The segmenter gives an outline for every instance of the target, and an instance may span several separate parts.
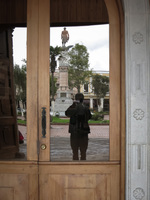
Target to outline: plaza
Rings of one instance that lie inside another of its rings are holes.
[[[90,125],[91,133],[89,134],[89,138],[87,154],[87,161],[108,161],[109,159],[109,125]],[[70,135],[68,132],[68,125],[51,125],[50,132],[51,137],[50,138],[50,161],[72,161],[72,151],[70,145]],[[20,152],[25,154],[25,158],[22,159],[26,160],[27,142],[27,133],[26,126],[19,125],[18,128],[20,130],[24,137],[24,143],[20,145]]]

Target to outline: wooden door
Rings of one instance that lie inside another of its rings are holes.
[[[121,67],[122,63],[121,44],[121,27],[118,7],[115,0],[105,0],[109,15],[110,21],[110,158],[108,162],[50,162],[50,146],[49,115],[49,36],[49,13],[50,4],[49,0],[28,0],[28,10],[27,29],[28,33],[27,54],[27,116],[28,122],[27,127],[28,139],[27,160],[38,161],[39,185],[39,199],[42,200],[48,199],[57,200],[76,200],[74,199],[83,200],[100,200],[119,200],[124,198],[124,195],[121,195],[121,189],[123,192],[122,181],[122,172],[123,166],[121,142],[122,137],[121,120],[122,122],[121,107],[121,74],[122,72]],[[47,121],[43,126],[42,122],[43,118]],[[38,141],[33,143],[30,141]]]
[[[14,96],[13,72],[12,51],[12,34],[13,30],[9,28],[9,29],[5,28],[1,28],[0,33],[0,159],[13,158],[18,151],[19,151],[19,147],[17,133],[17,126],[16,113],[15,94]]]

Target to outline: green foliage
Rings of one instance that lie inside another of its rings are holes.
[[[92,118],[91,119],[95,121],[101,120],[99,121],[103,120],[104,116],[104,115],[99,112],[95,112],[92,116]]]
[[[56,124],[54,123],[61,124],[68,124],[70,120],[71,119],[65,118],[61,118],[54,116],[53,115],[51,124]],[[89,119],[89,124],[109,124],[109,120],[98,120],[96,121],[91,119],[90,121]],[[21,120],[19,119],[17,120],[18,124],[22,124],[26,125],[26,120]]]
[[[57,47],[50,46],[50,58],[53,54],[55,57],[59,55],[62,49],[61,47],[55,46]]]
[[[102,98],[103,98],[107,95],[106,94],[109,90],[109,77],[100,75],[98,74],[94,74],[93,77],[92,81],[93,89],[94,92],[99,99]]]
[[[52,101],[54,97],[58,88],[57,88],[56,84],[57,80],[54,76],[55,69],[57,64],[56,63],[56,58],[59,54],[60,56],[60,54],[62,50],[62,48],[57,46],[56,47],[50,46],[50,60],[51,58],[50,65],[50,69],[51,73],[50,78],[50,94],[52,98]]]
[[[20,116],[21,116],[21,112],[18,112],[17,115]]]
[[[52,124],[58,123],[59,124],[68,124],[70,120],[71,119],[65,118],[61,118],[54,116],[53,116],[52,120]],[[87,122],[90,124],[109,124],[109,120],[103,120],[99,118],[100,119],[96,120],[92,119]]]
[[[21,68],[19,65],[15,65],[14,68],[14,80],[16,92],[16,100],[19,101],[23,101],[21,102],[25,104],[26,102],[26,62],[24,65],[23,64]]]
[[[53,77],[53,81],[54,81],[52,84],[52,75],[50,75],[50,96],[52,93],[52,88],[54,85],[54,96],[56,94],[58,87],[56,86],[57,78],[55,77]]]
[[[96,120],[89,120],[89,124],[109,124],[109,120],[100,120],[94,121]]]
[[[56,116],[53,116],[52,121],[52,123],[69,123],[69,119],[67,118],[60,118]]]
[[[80,92],[80,86],[87,83],[87,82],[88,77],[90,77],[92,73],[89,69],[89,52],[88,54],[87,49],[84,45],[76,44],[71,50],[69,53],[69,61],[70,65],[69,66],[68,75],[69,87],[72,88],[74,87],[78,89],[78,92]]]
[[[24,115],[25,121],[27,118],[27,114],[25,110]]]
[[[17,123],[19,124],[26,125],[26,120],[17,119]]]
[[[58,119],[59,117],[59,112],[56,112],[55,115]]]

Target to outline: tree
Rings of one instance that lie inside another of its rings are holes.
[[[97,97],[98,97],[97,102],[97,103],[100,107],[100,101],[99,101],[100,99],[105,97],[107,92],[109,91],[109,77],[100,75],[101,74],[94,74],[92,78],[92,82],[93,90]]]
[[[50,46],[50,61],[51,59],[50,64],[51,75],[50,78],[50,94],[53,94],[51,95],[52,97],[52,101],[54,101],[54,95],[56,94],[57,88],[55,85],[55,84],[57,80],[58,79],[54,78],[54,74],[56,66],[56,56],[60,55],[61,49],[62,48],[57,46],[55,47]]]
[[[58,56],[60,54],[62,47],[56,46],[57,47],[50,46],[50,58],[53,54],[55,57]]]
[[[88,54],[87,49],[84,45],[76,44],[71,50],[69,53],[69,64],[68,75],[69,87],[72,88],[77,88],[79,94],[80,90],[80,86],[87,83],[88,77],[90,77],[92,73],[89,69],[89,52]]]
[[[53,77],[53,80],[52,78],[52,74],[50,77],[50,94],[54,93],[53,94],[55,95],[57,91],[58,87],[56,86],[57,78]],[[52,84],[52,80],[54,83],[55,84]],[[52,88],[53,87],[55,88]],[[52,90],[53,90],[53,91],[52,92]]]
[[[19,102],[22,101],[22,102],[25,107],[26,103],[26,63],[24,59],[25,64],[23,65],[21,66],[23,67],[19,67],[19,65],[15,65],[14,68],[14,78],[16,93],[16,100],[19,108],[20,106]]]

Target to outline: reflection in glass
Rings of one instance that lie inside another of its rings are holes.
[[[16,28],[14,29],[13,38],[13,44],[14,60],[13,58],[14,64],[13,72],[14,76],[14,82],[16,106],[16,112],[18,128],[19,147],[19,151],[16,157],[17,158],[21,160],[24,159],[26,159],[27,147],[27,142],[26,144],[27,138],[27,131],[26,126],[27,122],[26,115],[26,80],[27,68],[26,63],[27,65],[26,58],[26,35],[27,29],[25,28]],[[24,49],[21,51],[19,51],[19,49]]]
[[[21,52],[21,57],[20,61],[26,58],[22,52],[22,48],[24,50],[26,46],[26,37],[24,37],[26,34],[26,29],[13,29],[9,28],[1,31],[0,36],[0,43],[2,44],[0,48],[0,55],[1,53],[0,60],[0,87],[1,87],[0,91],[2,91],[0,95],[0,115],[1,119],[0,130],[0,159],[4,159],[8,160],[13,159],[18,159],[22,160],[26,159],[26,149],[27,151],[26,144],[26,60],[24,60],[23,64],[17,63],[15,59]],[[23,41],[24,45],[21,45]],[[17,56],[16,54],[17,51]]]
[[[73,160],[86,160],[86,153],[88,146],[88,135],[90,132],[90,128],[88,122],[89,118],[90,120],[92,116],[90,111],[88,107],[83,103],[84,97],[85,96],[81,93],[77,93],[75,96],[75,100],[71,106],[67,109],[65,113],[67,117],[70,117],[69,128],[70,138],[70,142],[72,150],[73,156]],[[79,154],[79,150],[80,152],[80,157]]]
[[[60,46],[61,51],[57,58],[57,67],[54,76],[56,79],[55,86],[58,86],[53,103],[51,102],[50,112],[51,116],[51,128],[50,132],[51,136],[50,145],[50,161],[74,161],[78,160],[95,161],[105,161],[109,160],[109,71],[96,71],[89,69],[89,58],[88,47],[87,47],[78,43],[72,44],[68,38],[67,45],[63,43],[63,47]],[[52,46],[53,42],[54,41],[52,31],[50,41]],[[83,95],[84,98],[77,98],[77,94]],[[67,27],[67,33],[69,34],[70,27]],[[80,27],[76,27],[76,29],[80,29]],[[88,110],[89,114],[85,114]],[[84,109],[81,109],[83,105]],[[78,40],[81,41],[80,37]]]

